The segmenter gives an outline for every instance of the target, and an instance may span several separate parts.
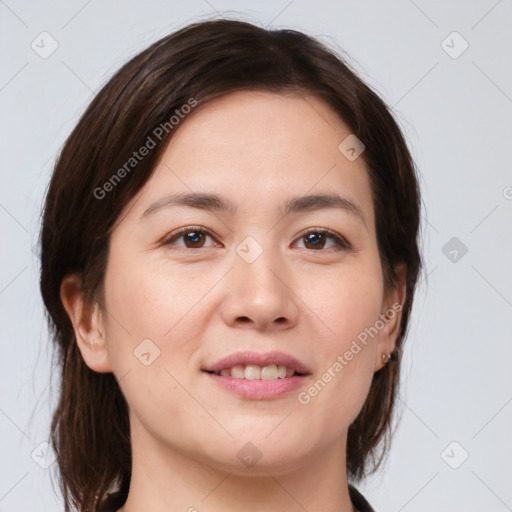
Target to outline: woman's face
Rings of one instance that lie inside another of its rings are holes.
[[[156,446],[240,473],[273,466],[275,474],[303,463],[330,448],[344,454],[347,430],[360,411],[369,390],[373,374],[383,366],[382,354],[391,352],[399,319],[394,296],[384,297],[383,278],[377,245],[370,183],[364,160],[338,148],[351,132],[325,103],[313,96],[303,98],[253,91],[232,93],[196,108],[181,122],[153,176],[125,210],[112,234],[104,285],[103,326],[106,345],[104,364],[97,363],[83,349],[84,357],[93,370],[114,372],[129,406],[133,437],[142,446]],[[294,369],[293,360],[300,363],[300,375],[284,377],[282,366]],[[204,198],[172,201],[176,195],[203,194]],[[343,198],[336,201],[307,197],[324,196]],[[241,359],[221,360],[239,354]],[[207,371],[225,370],[219,375]]]

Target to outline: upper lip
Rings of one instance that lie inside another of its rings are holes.
[[[244,351],[235,353],[221,359],[214,363],[203,368],[203,371],[218,372],[224,369],[229,369],[235,366],[253,364],[262,367],[274,364],[277,366],[281,365],[294,370],[296,373],[305,374],[311,373],[304,363],[289,355],[281,352],[275,351],[260,353],[252,351]]]

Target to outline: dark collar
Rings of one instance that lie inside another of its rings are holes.
[[[348,486],[349,491],[349,495],[353,506],[356,508],[357,512],[375,512],[375,511],[361,493],[353,486],[350,483]]]

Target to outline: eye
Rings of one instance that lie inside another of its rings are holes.
[[[213,238],[213,236],[208,230],[201,226],[188,226],[170,234],[161,244],[165,246],[177,245],[186,249],[201,249],[205,247],[205,242],[206,238]],[[302,234],[298,240],[305,241],[305,248],[315,251],[320,251],[324,249],[327,241],[331,241],[334,245],[334,250],[353,250],[352,245],[345,239],[339,235],[327,229],[310,229]],[[177,244],[176,241],[183,241],[183,244]]]
[[[324,249],[326,241],[330,240],[334,243],[334,247],[338,250],[351,250],[353,249],[350,243],[344,238],[329,230],[323,229],[310,229],[301,235],[300,240],[304,240],[306,248],[316,251]]]
[[[204,247],[204,242],[206,237],[214,238],[213,237],[210,232],[202,227],[198,226],[189,226],[172,233],[167,239],[162,242],[162,245],[179,245],[187,249],[200,249]],[[179,240],[184,240],[184,245],[176,244],[174,243]]]

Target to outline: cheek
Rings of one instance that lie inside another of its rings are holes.
[[[201,272],[194,272],[157,261],[141,262],[140,257],[135,254],[132,257],[113,255],[106,277],[106,288],[109,292],[105,300],[116,314],[112,313],[121,325],[128,331],[133,339],[155,338],[159,344],[173,337],[173,332],[183,332],[183,329],[195,327],[190,322],[184,321],[201,298],[213,284],[201,277]]]
[[[197,321],[195,303],[205,292],[191,285],[191,279],[176,272],[172,275],[151,265],[135,264],[135,260],[113,257],[105,277],[105,288],[108,292],[104,298],[109,309],[107,327],[108,353],[120,387],[136,420],[156,437],[161,435],[163,428],[169,438],[177,437],[180,431],[179,425],[187,422],[187,409],[184,404],[190,405],[190,398],[179,383],[185,381],[183,375],[191,375],[193,365],[187,366],[191,355],[198,347],[200,336],[195,336],[195,331],[201,328]]]
[[[330,279],[323,281],[328,284],[323,286],[322,290],[318,289],[316,293],[318,297],[318,310],[328,329],[325,344],[326,352],[332,355],[333,351],[339,353],[350,348],[351,342],[378,320],[382,305],[382,278],[379,265],[372,265],[360,265],[334,272]]]
[[[374,373],[375,356],[377,336],[373,337],[368,335],[368,331],[378,319],[381,312],[382,286],[380,267],[376,265],[368,265],[346,272],[337,272],[328,280],[323,280],[329,285],[315,291],[317,297],[315,310],[326,328],[321,330],[324,334],[317,342],[320,363],[317,378],[302,397],[302,402],[306,407],[313,406],[320,425],[330,424],[332,436],[347,428],[359,412],[369,391]],[[311,301],[316,300],[310,295]]]
[[[188,321],[199,290],[187,294],[186,290],[195,290],[175,273],[173,276],[166,276],[161,269],[154,268],[150,265],[136,264],[137,258],[113,253],[105,275],[105,300],[108,311],[106,325],[108,348],[108,355],[121,387],[136,412],[160,403],[162,396],[155,395],[155,390],[165,389],[161,394],[173,396],[173,389],[177,384],[170,375],[175,373],[175,367],[181,365],[184,372],[189,371],[183,364],[196,348],[200,336],[194,336],[194,330],[198,329],[198,323]],[[179,414],[179,410],[174,409],[173,414]]]

